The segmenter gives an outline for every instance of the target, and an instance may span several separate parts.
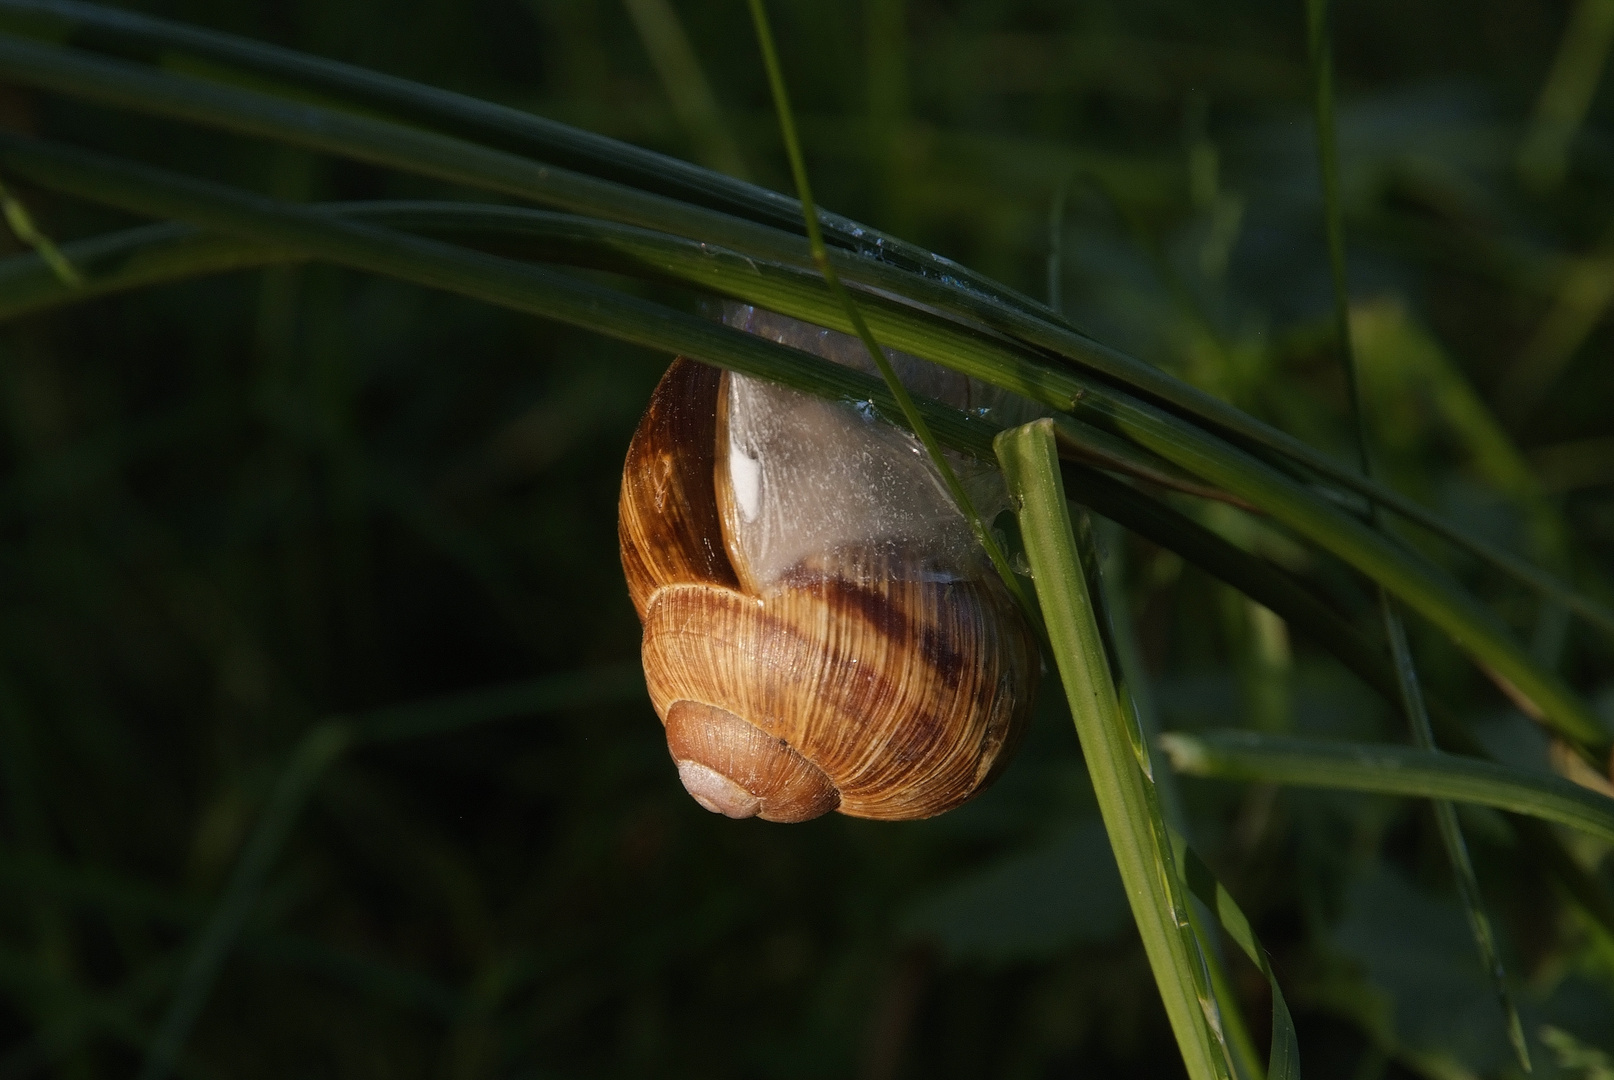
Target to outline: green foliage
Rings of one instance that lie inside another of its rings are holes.
[[[1195,1076],[1261,1074],[1288,1075],[1290,1010],[1307,1076],[1516,1076],[1504,1013],[1463,921],[1487,910],[1538,1074],[1603,1077],[1614,1049],[1614,816],[1605,775],[1614,729],[1614,501],[1605,90],[1610,4],[1337,5],[1330,78],[1312,83],[1303,3],[771,3],[803,156],[788,161],[745,5],[694,0],[138,4],[179,24],[55,0],[0,0],[0,201],[15,242],[0,260],[0,588],[0,1074],[596,1076],[1182,1075],[1173,1030]],[[633,664],[638,634],[614,554],[616,476],[631,426],[671,351],[857,402],[986,457],[1001,418],[964,415],[711,321],[711,297],[742,299],[911,351],[1028,395],[1061,415],[1016,433],[1022,520],[995,522],[1034,580],[1082,742],[1054,687],[1011,771],[984,797],[945,818],[902,826],[833,819],[788,828],[710,817],[681,792]],[[1333,98],[1338,184],[1319,183],[1311,104]],[[889,231],[823,212],[815,253],[794,198],[809,173],[820,201]],[[1429,700],[1428,729],[1402,747],[1409,656]],[[1477,896],[1456,891],[1447,857],[1466,841]],[[1406,651],[1377,606],[1383,588],[1408,612]],[[1358,408],[1332,343],[1349,337],[1361,372]],[[1356,474],[1356,413],[1374,451],[1375,481]],[[1172,761],[1197,777],[1177,782],[1148,743],[1160,727]]]

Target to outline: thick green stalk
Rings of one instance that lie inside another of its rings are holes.
[[[1180,886],[1166,824],[1143,770],[1142,750],[1117,695],[1062,488],[1052,421],[1042,420],[1001,433],[995,441],[1012,496],[1019,505],[1021,529],[1054,654],[1100,808],[1134,916],[1188,1071],[1193,1080],[1230,1076],[1228,1058],[1219,1038],[1219,1019]]]
[[[1482,760],[1391,744],[1360,744],[1275,736],[1239,731],[1196,734],[1168,733],[1159,740],[1176,770],[1187,775],[1450,800],[1488,806],[1574,828],[1607,841],[1614,841],[1614,800],[1547,773],[1525,771]]]

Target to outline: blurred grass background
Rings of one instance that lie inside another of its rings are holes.
[[[0,328],[0,1076],[122,1076],[137,1070],[178,1001],[200,1011],[177,1072],[196,1077],[824,1077],[1182,1075],[1058,694],[1047,694],[1020,758],[992,792],[941,820],[896,826],[832,818],[790,828],[711,817],[684,795],[634,671],[639,633],[616,562],[615,500],[625,442],[667,358],[412,287],[312,266],[273,268],[100,300]],[[1350,460],[1345,394],[1334,358],[1300,2],[1166,0],[778,0],[771,6],[820,201],[1037,294],[1048,286],[1086,329]],[[1605,314],[1614,294],[1614,115],[1600,76],[1614,27],[1614,2],[1363,0],[1339,6],[1335,36],[1356,336],[1383,475],[1465,527],[1567,575],[1607,601],[1614,536],[1614,379]],[[1511,1076],[1502,1016],[1473,951],[1427,806],[1401,800],[1199,783],[1183,788],[1197,840],[1257,924],[1295,1009],[1308,1077]],[[490,98],[788,190],[788,176],[744,4],[707,0],[195,0],[133,6]],[[1269,613],[1161,550],[1107,531],[1163,722],[1400,740],[1402,725],[1341,668]],[[1469,808],[1462,815],[1543,1076],[1614,1078],[1614,941],[1553,895],[1506,817]],[[0,120],[293,199],[440,195],[430,182],[0,88]],[[1545,740],[1448,643],[1411,628],[1429,688],[1513,763],[1548,767]],[[1614,651],[1558,612],[1453,562],[1557,668],[1614,714]],[[1244,547],[1326,578],[1285,536],[1217,505],[1179,504]],[[212,982],[192,987],[179,973],[224,897],[242,926]],[[18,187],[35,216],[59,239],[119,224],[113,215]],[[1263,1046],[1266,983],[1235,968]],[[1614,888],[1606,850],[1575,837],[1574,853]],[[252,861],[265,822],[286,832],[277,857]],[[1336,592],[1366,611],[1368,594],[1341,576]]]

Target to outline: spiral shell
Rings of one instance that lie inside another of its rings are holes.
[[[828,812],[883,819],[927,818],[965,802],[999,773],[1025,726],[1039,663],[1035,643],[1006,591],[975,550],[967,529],[905,433],[847,407],[744,379],[679,357],[663,377],[629,447],[620,501],[620,549],[631,598],[644,626],[643,662],[650,693],[684,786],[702,807],[731,816],[800,822]]]

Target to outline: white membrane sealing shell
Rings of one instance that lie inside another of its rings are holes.
[[[719,468],[726,468],[732,504],[724,510],[731,551],[742,580],[766,594],[794,571],[838,565],[840,573],[879,566],[882,573],[943,580],[977,577],[986,569],[976,539],[921,443],[912,434],[880,419],[871,412],[730,372],[727,393],[727,447],[719,447]],[[726,323],[861,370],[875,370],[860,340],[745,305],[727,305]],[[1011,408],[1001,393],[937,365],[887,350],[909,391],[964,408]],[[1007,504],[1000,477],[990,466],[950,452],[948,458],[987,523]]]

